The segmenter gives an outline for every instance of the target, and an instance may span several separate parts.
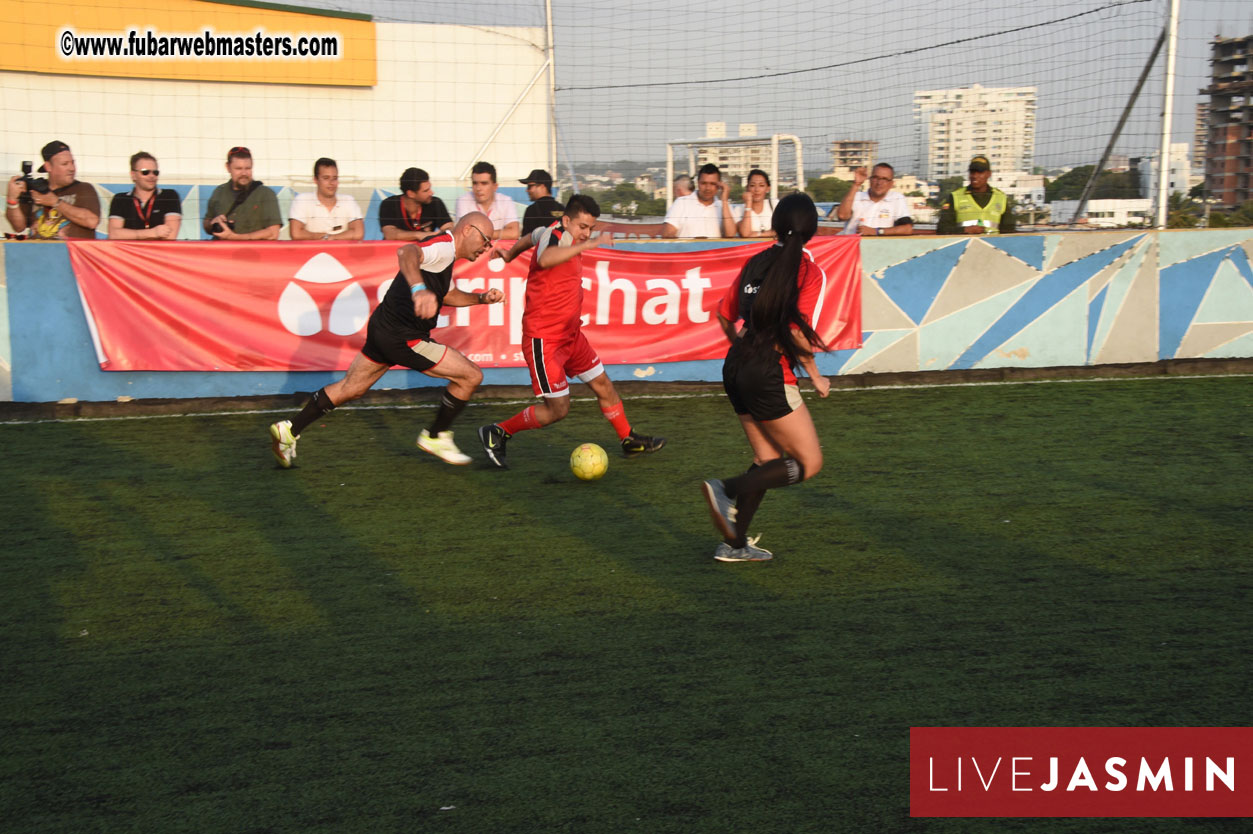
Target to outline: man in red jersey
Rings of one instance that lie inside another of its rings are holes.
[[[568,203],[561,220],[518,240],[506,254],[494,249],[493,257],[502,257],[507,263],[532,246],[537,249],[529,270],[522,324],[522,349],[531,373],[534,393],[541,398],[541,403],[527,408],[503,422],[479,427],[478,434],[488,458],[498,467],[507,468],[505,450],[507,440],[519,431],[537,429],[563,419],[570,412],[568,377],[577,378],[593,389],[604,415],[617,432],[624,456],[631,457],[662,449],[666,438],[635,434],[625,416],[623,405],[599,358],[581,331],[582,287],[581,253],[602,244],[613,245],[609,234],[590,237],[600,211],[594,198],[575,194]]]

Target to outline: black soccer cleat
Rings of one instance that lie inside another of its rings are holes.
[[[498,468],[509,469],[506,460],[506,444],[509,437],[496,423],[478,427],[478,435],[488,459]]]
[[[623,455],[628,458],[661,450],[667,441],[664,437],[656,437],[637,434],[633,432],[621,441]]]

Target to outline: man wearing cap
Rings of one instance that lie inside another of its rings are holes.
[[[465,194],[458,198],[456,205],[456,216],[458,220],[475,211],[481,212],[489,217],[493,225],[493,239],[517,240],[520,226],[514,201],[507,195],[497,193],[498,186],[496,169],[491,163],[480,161],[471,168],[471,193]]]
[[[410,167],[402,173],[399,184],[402,193],[385,199],[380,203],[378,220],[383,238],[389,240],[420,241],[436,235],[453,227],[453,222],[442,199],[434,195],[428,173],[420,168]]]
[[[274,192],[252,177],[253,161],[249,148],[241,147],[230,148],[225,166],[232,179],[215,189],[207,204],[203,226],[204,230],[218,240],[242,241],[251,240],[277,240],[282,227],[282,217]]]
[[[15,231],[19,233],[29,228],[33,238],[44,240],[63,239],[95,239],[95,227],[100,223],[99,199],[94,187],[87,183],[76,180],[76,163],[68,145],[60,141],[53,141],[44,146],[41,153],[44,161],[37,172],[47,174],[47,189],[43,191],[29,191],[21,175],[9,179],[6,203],[6,218]]]
[[[1007,234],[1017,231],[1011,200],[1004,192],[989,185],[991,172],[989,159],[981,154],[972,158],[969,167],[970,185],[952,191],[942,202],[936,230],[937,235],[972,234]]]
[[[551,196],[552,180],[549,173],[541,169],[534,169],[521,183],[527,186],[528,197],[532,200],[532,204],[525,211],[522,223],[521,233],[523,238],[538,228],[547,227],[564,215],[564,206]]]

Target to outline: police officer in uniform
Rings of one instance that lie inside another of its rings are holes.
[[[1016,227],[1011,200],[1004,192],[989,185],[991,170],[988,158],[982,155],[974,156],[968,166],[970,185],[957,189],[946,196],[941,205],[936,232],[940,235],[973,234],[1004,234],[1016,232]]]

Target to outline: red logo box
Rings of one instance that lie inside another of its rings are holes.
[[[910,729],[910,796],[912,817],[1253,817],[1253,728],[917,727]]]

